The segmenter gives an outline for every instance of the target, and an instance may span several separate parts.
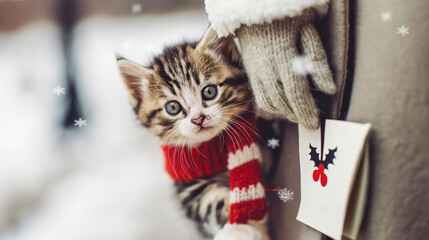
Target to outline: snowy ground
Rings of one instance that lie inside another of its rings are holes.
[[[52,93],[52,88],[64,85],[64,72],[58,27],[51,23],[38,22],[8,34],[0,33],[0,240],[89,240],[146,239],[150,240],[165,239],[185,240],[201,239],[192,223],[185,218],[173,196],[172,183],[163,170],[163,162],[157,142],[136,120],[128,104],[125,92],[116,66],[115,52],[140,63],[147,63],[151,54],[160,51],[165,44],[187,39],[197,39],[202,36],[208,25],[204,12],[191,11],[159,15],[144,15],[125,18],[114,18],[100,17],[87,19],[76,27],[74,53],[78,91],[87,126],[64,132],[60,125],[61,115],[65,110],[64,95],[57,96]]]

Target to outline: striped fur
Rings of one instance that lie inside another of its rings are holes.
[[[239,63],[239,54],[231,37],[219,39],[210,28],[201,41],[197,43],[185,43],[165,48],[162,54],[156,56],[150,66],[144,67],[123,58],[118,58],[118,65],[129,94],[129,99],[132,106],[143,126],[161,139],[163,143],[181,145],[192,147],[211,139],[227,128],[230,123],[250,107],[252,98],[246,75]],[[223,173],[214,177],[208,178],[202,178],[194,181],[183,183],[176,182],[177,196],[187,216],[196,222],[200,230],[208,236],[212,236],[227,223],[229,216],[229,205],[230,191],[228,173]],[[203,88],[212,84],[217,87],[218,94],[213,100],[205,101],[201,96]],[[166,111],[166,104],[171,101],[177,101],[182,107],[181,112],[173,116]],[[205,125],[203,132],[191,123],[192,118],[199,115],[205,116]]]
[[[178,199],[186,213],[187,217],[191,218],[197,223],[199,230],[207,236],[213,236],[217,232],[228,222],[229,214],[229,181],[227,171],[214,177],[208,178],[201,178],[190,182],[184,183],[176,182],[176,190]]]
[[[194,145],[211,139],[228,126],[229,121],[249,107],[252,97],[245,72],[241,68],[239,62],[239,56],[232,37],[219,39],[213,31],[209,31],[199,43],[185,43],[165,48],[162,54],[156,57],[149,67],[144,67],[120,57],[118,63],[122,77],[128,89],[130,101],[141,123],[150,131],[161,138],[164,143],[172,143],[190,145]],[[209,85],[217,86],[218,94],[215,99],[208,101],[202,99],[202,90]],[[174,116],[165,111],[165,106],[168,102],[175,100],[183,107],[180,113]],[[199,127],[191,123],[191,119],[200,115],[205,116],[206,131],[200,131]]]

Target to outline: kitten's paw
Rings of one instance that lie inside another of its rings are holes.
[[[265,223],[251,223],[249,224],[226,224],[215,236],[214,240],[270,240],[270,239]]]

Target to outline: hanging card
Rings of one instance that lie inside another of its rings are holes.
[[[307,129],[300,125],[299,132],[300,171],[301,187],[301,200],[297,218],[300,221],[335,239],[341,239],[343,234],[352,239],[356,237],[362,217],[365,200],[368,172],[368,160],[362,160],[366,154],[366,141],[370,128],[370,124],[361,124],[336,120],[326,120],[324,135],[324,148],[322,157],[322,140],[321,129],[313,131]]]

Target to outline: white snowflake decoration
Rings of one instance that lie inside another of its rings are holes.
[[[133,14],[140,13],[141,11],[141,4],[139,3],[135,3],[137,4],[133,4],[132,7],[132,12]]]
[[[87,125],[86,122],[88,121],[81,118],[77,119],[79,120],[74,120],[75,123],[74,126],[83,127],[81,126],[85,126]]]
[[[292,60],[292,70],[296,73],[300,75],[305,75],[313,73],[314,69],[314,65],[312,61],[309,57],[305,56],[300,56],[293,59]]]
[[[409,34],[409,27],[405,27],[403,24],[402,26],[397,28],[397,34],[401,35],[403,38],[404,36]]]
[[[65,94],[65,88],[61,88],[60,86],[56,86],[58,87],[51,89],[53,90],[53,94],[57,94],[57,96],[60,96],[61,94]]]
[[[381,14],[381,18],[383,22],[390,21],[391,19],[391,14],[390,12],[386,12]]]
[[[285,202],[285,203],[294,199],[294,193],[286,188],[284,188],[278,191],[278,195],[281,201]]]
[[[279,147],[279,139],[272,138],[268,140],[267,146],[273,149],[276,149],[274,148]]]

